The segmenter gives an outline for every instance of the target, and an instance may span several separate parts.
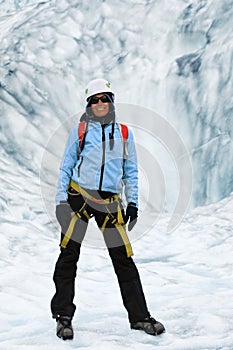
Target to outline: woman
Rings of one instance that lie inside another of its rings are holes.
[[[102,232],[118,281],[124,305],[127,311],[130,324],[132,329],[143,330],[150,335],[158,335],[165,330],[163,325],[151,317],[147,307],[138,271],[132,258],[133,252],[126,231],[126,224],[129,220],[128,231],[132,230],[137,221],[138,211],[138,167],[135,146],[132,131],[126,126],[115,122],[114,93],[109,82],[103,79],[96,79],[89,82],[85,91],[87,104],[85,112],[81,118],[80,126],[75,126],[69,136],[61,165],[56,198],[56,215],[61,227],[61,251],[55,267],[54,278],[56,292],[51,302],[52,315],[57,320],[57,336],[63,339],[73,339],[73,330],[71,322],[75,312],[76,307],[73,301],[76,272],[81,246],[90,218],[94,217],[98,226]],[[124,211],[121,199],[123,188],[127,202],[126,214]]]

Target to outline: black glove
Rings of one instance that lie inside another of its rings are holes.
[[[137,221],[138,213],[138,208],[137,208],[135,203],[131,202],[130,202],[127,207],[126,212],[125,219],[125,223],[127,223],[129,219],[128,230],[131,231],[135,225]]]
[[[63,233],[65,234],[69,226],[72,216],[72,212],[73,212],[68,202],[66,201],[61,201],[56,207],[56,216],[59,223],[61,227]]]

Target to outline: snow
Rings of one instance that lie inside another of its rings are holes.
[[[75,349],[115,349],[202,350],[233,350],[232,213],[233,209],[232,84],[232,1],[152,1],[136,0],[129,2],[98,1],[90,3],[75,0],[9,1],[1,0],[0,5],[0,45],[1,185],[0,203],[1,213],[0,278],[0,311],[1,317],[0,350]],[[83,93],[85,85],[90,79],[103,76],[111,80],[116,91],[116,107],[121,120],[128,123],[134,131],[139,156],[140,178],[140,212],[138,223],[129,236],[133,243],[134,257],[140,273],[151,315],[165,324],[166,333],[158,337],[153,337],[141,332],[130,330],[114,272],[100,233],[92,221],[82,249],[76,286],[77,311],[73,321],[75,336],[74,341],[64,342],[55,336],[55,323],[50,314],[50,301],[54,293],[53,270],[59,251],[59,227],[54,218],[56,182],[60,159],[69,130],[79,118],[85,105]]]
[[[232,266],[233,260],[231,252],[233,243],[231,218],[233,206],[233,195],[218,203],[204,208],[196,208],[189,213],[177,230],[171,233],[165,232],[168,218],[164,215],[159,221],[155,229],[133,243],[135,261],[138,267],[151,313],[165,324],[167,332],[159,337],[153,337],[137,331],[130,330],[125,311],[123,307],[116,279],[106,249],[82,247],[76,290],[76,301],[78,308],[73,323],[75,331],[75,339],[65,344],[55,337],[55,322],[50,317],[49,303],[54,291],[52,279],[53,268],[58,252],[58,232],[52,233],[44,213],[38,213],[36,218],[28,211],[27,216],[18,209],[18,214],[6,213],[2,225],[3,232],[8,232],[1,239],[1,301],[0,310],[2,323],[0,349],[39,349],[47,347],[51,349],[59,348],[122,349],[127,347],[134,349],[173,349],[177,350],[184,349],[232,349],[233,339],[233,321],[231,316],[233,304]]]

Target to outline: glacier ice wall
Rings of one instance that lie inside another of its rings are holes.
[[[206,1],[197,1],[191,3],[183,10],[179,19],[179,39],[185,45],[192,43],[192,48],[177,57],[173,63],[167,81],[167,90],[173,97],[169,107],[178,128],[185,130],[187,134],[182,133],[191,150],[194,174],[194,202],[199,205],[216,201],[220,198],[227,196],[233,190],[233,180],[232,175],[233,171],[232,110],[232,92],[233,87],[232,78],[233,38],[231,28],[231,20],[233,13],[233,1],[218,2]],[[173,76],[177,77],[174,85]]]
[[[228,0],[218,1],[178,1],[172,0],[168,2],[147,0],[121,1],[120,7],[117,2],[100,0],[93,2],[70,0],[24,1],[1,1],[0,6],[0,89],[1,141],[3,156],[9,167],[19,166],[35,174],[39,174],[43,152],[52,134],[64,120],[82,110],[84,106],[82,91],[87,81],[95,77],[103,76],[114,82],[117,93],[117,102],[136,104],[154,110],[159,113],[173,125],[189,149],[193,166],[193,205],[204,205],[226,196],[233,190],[232,99],[232,42],[231,20],[233,13],[233,1]]]

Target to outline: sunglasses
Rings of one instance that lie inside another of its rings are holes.
[[[100,97],[91,97],[89,101],[90,104],[96,104],[100,101],[99,100],[101,100],[101,102],[105,103],[110,102],[108,97],[105,95],[104,95]]]

